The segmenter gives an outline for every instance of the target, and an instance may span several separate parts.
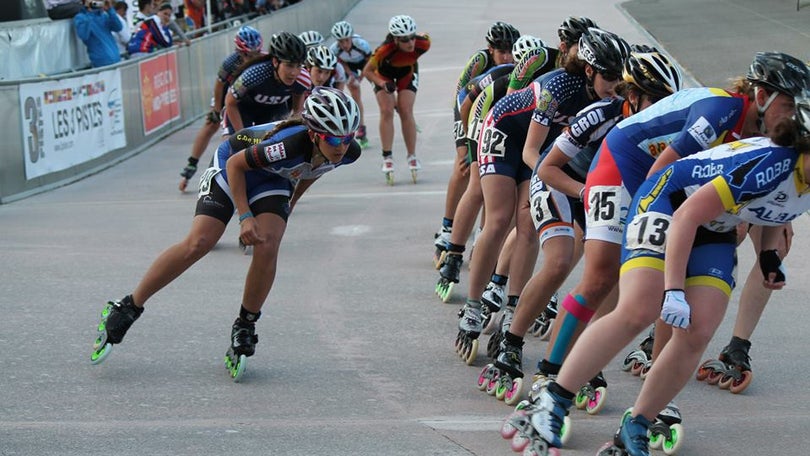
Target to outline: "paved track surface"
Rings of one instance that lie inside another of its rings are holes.
[[[455,80],[468,55],[481,46],[487,26],[495,19],[508,20],[527,32],[554,43],[556,26],[569,14],[587,15],[635,43],[653,36],[700,81],[718,84],[746,69],[754,50],[780,48],[806,58],[809,7],[796,13],[792,1],[633,1],[627,14],[611,1],[552,2],[471,0],[463,2],[415,0],[409,3],[363,0],[346,18],[375,45],[383,37],[389,16],[410,13],[433,40],[433,49],[423,57],[416,111],[421,130],[417,149],[425,167],[416,186],[405,176],[405,149],[400,139],[394,144],[398,184],[387,187],[379,170],[376,105],[366,85],[364,95],[372,145],[357,164],[326,176],[312,188],[296,209],[283,242],[276,281],[257,329],[261,340],[242,384],[230,382],[222,363],[249,259],[236,246],[238,227],[232,224],[215,250],[148,303],[146,312],[103,365],[90,366],[89,353],[102,303],[129,293],[157,253],[186,235],[196,196],[176,192],[177,178],[201,121],[168,137],[153,148],[117,166],[69,186],[0,207],[0,343],[4,346],[0,379],[0,455],[202,455],[238,454],[425,455],[513,454],[496,432],[510,408],[475,389],[475,379],[485,360],[482,349],[474,368],[463,365],[453,352],[457,310],[462,300],[467,272],[451,304],[441,304],[432,292],[437,276],[430,263],[432,236],[440,222],[452,156],[450,102]],[[789,288],[776,294],[755,336],[752,354],[756,379],[744,395],[738,396],[692,381],[677,400],[685,415],[686,441],[682,454],[806,454],[803,435],[810,426],[810,409],[802,398],[806,383],[804,306],[810,290],[806,249],[810,222],[802,216],[788,265]],[[632,404],[641,381],[620,371],[617,359],[604,371],[610,383],[610,401],[600,416],[591,417],[573,410],[573,437],[565,454],[590,455],[611,436],[624,409]],[[730,336],[738,294],[707,355],[715,356]],[[534,366],[546,345],[531,337],[526,346],[525,366]],[[749,242],[740,249],[740,282],[754,261]],[[569,290],[581,274],[578,268],[563,289]]]

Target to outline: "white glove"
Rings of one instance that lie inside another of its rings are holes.
[[[685,329],[689,326],[691,317],[691,310],[689,305],[685,298],[684,291],[679,289],[665,290],[663,299],[662,308],[660,316],[664,322],[674,327]]]

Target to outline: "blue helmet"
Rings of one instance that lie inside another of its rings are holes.
[[[263,43],[262,37],[259,31],[252,27],[248,26],[242,26],[239,30],[234,38],[234,43],[237,50],[243,52],[257,52],[261,50]]]

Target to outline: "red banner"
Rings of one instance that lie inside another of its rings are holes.
[[[171,52],[139,62],[139,76],[142,99],[142,115],[144,130],[144,135],[148,135],[158,129],[172,121],[180,118],[180,108],[179,89],[176,59],[176,52]]]

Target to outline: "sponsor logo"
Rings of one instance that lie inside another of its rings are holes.
[[[264,150],[265,155],[269,162],[276,162],[287,158],[286,151],[283,143],[277,143],[265,147]]]
[[[688,128],[688,132],[692,138],[706,150],[712,143],[717,140],[717,135],[714,129],[705,117],[701,117],[696,120],[694,124]]]

